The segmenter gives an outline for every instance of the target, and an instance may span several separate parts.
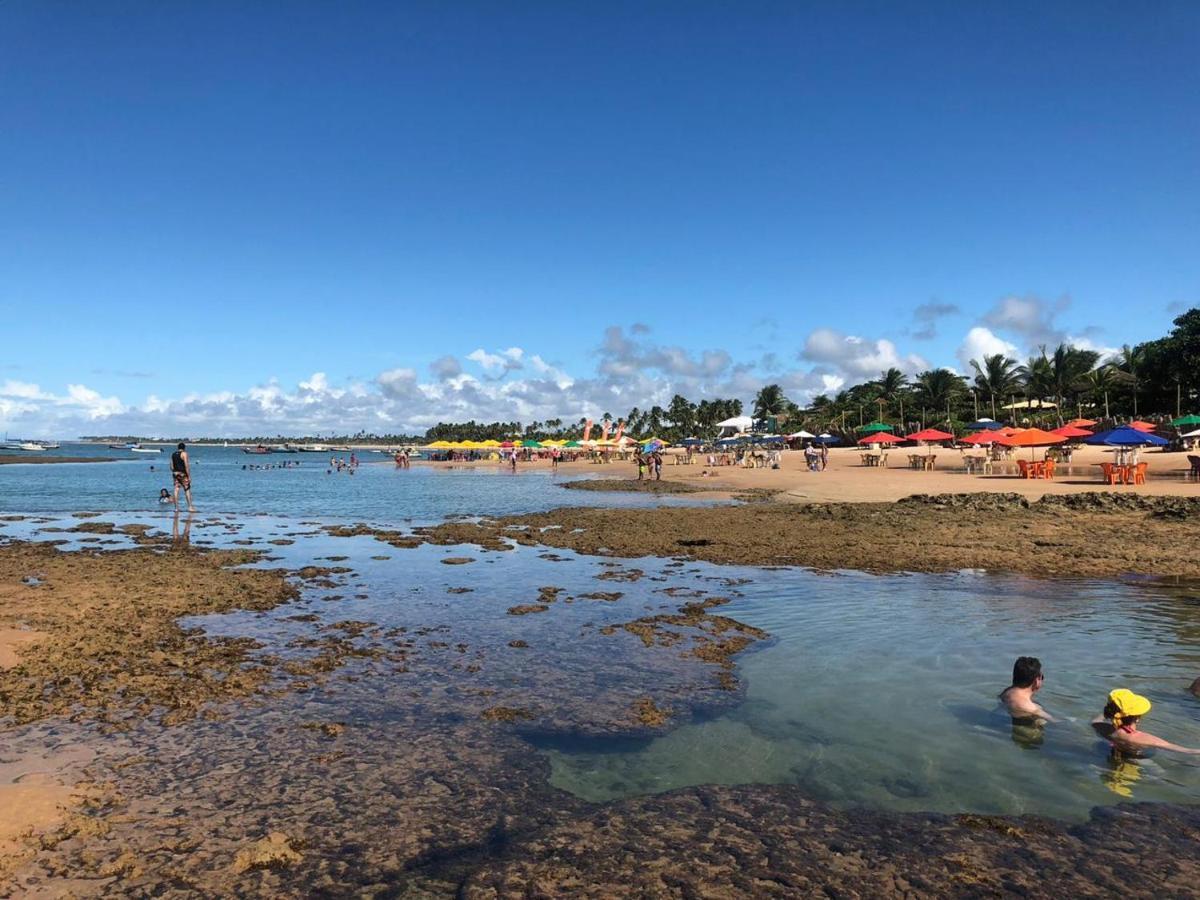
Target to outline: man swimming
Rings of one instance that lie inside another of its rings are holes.
[[[1040,719],[1046,722],[1055,721],[1034,699],[1034,695],[1043,685],[1044,677],[1040,660],[1034,657],[1022,656],[1016,660],[1013,669],[1012,684],[1000,694],[1000,700],[1014,720]]]

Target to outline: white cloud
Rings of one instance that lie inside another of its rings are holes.
[[[872,340],[853,335],[846,335],[829,328],[819,328],[809,334],[801,352],[801,358],[835,369],[832,374],[849,377],[854,381],[876,378],[885,370],[895,367],[909,375],[930,367],[923,357],[915,354],[901,355],[892,341],[883,338]]]
[[[971,371],[970,360],[975,359],[982,361],[983,357],[998,354],[1002,354],[1020,360],[1020,352],[1016,345],[1001,338],[984,326],[975,326],[969,330],[958,350],[956,355],[962,366],[962,371]]]
[[[525,351],[518,347],[511,347],[496,353],[491,353],[481,348],[477,349],[466,355],[467,359],[479,364],[487,371],[498,371],[502,374],[523,368],[522,359]]]

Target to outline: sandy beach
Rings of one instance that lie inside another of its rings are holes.
[[[1015,461],[1031,459],[1029,449],[1018,451],[1010,462],[996,463],[991,474],[967,474],[960,451],[934,447],[935,468],[928,471],[909,468],[909,455],[926,455],[926,448],[905,448],[888,450],[886,466],[864,466],[859,448],[831,448],[826,469],[816,473],[807,470],[801,451],[782,451],[780,469],[727,466],[707,467],[703,455],[696,455],[692,465],[675,465],[683,456],[675,450],[666,452],[661,479],[712,493],[714,497],[727,497],[742,491],[764,491],[776,494],[776,500],[787,502],[870,502],[893,501],[915,494],[991,492],[1016,493],[1033,500],[1047,494],[1066,494],[1105,491],[1153,496],[1200,497],[1200,481],[1186,479],[1190,468],[1186,453],[1142,452],[1139,461],[1147,463],[1147,483],[1140,485],[1106,485],[1101,478],[1101,464],[1114,462],[1112,448],[1081,445],[1069,465],[1060,464],[1054,480],[1020,478]],[[636,481],[636,463],[615,459],[606,465],[581,460],[560,465],[559,474],[565,478],[572,475]],[[421,462],[415,465],[496,467],[497,461],[465,463]],[[519,468],[549,469],[549,460],[519,463]],[[1041,460],[1043,453],[1038,448],[1031,457]]]

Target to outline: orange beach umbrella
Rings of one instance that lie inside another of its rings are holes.
[[[1031,447],[1031,457],[1033,447],[1045,447],[1065,442],[1067,438],[1061,435],[1046,431],[1039,428],[1029,428],[1016,433],[998,438],[997,443],[1012,447]]]

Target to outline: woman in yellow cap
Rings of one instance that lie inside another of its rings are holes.
[[[1132,754],[1151,749],[1161,749],[1190,754],[1200,754],[1200,749],[1192,749],[1171,743],[1139,729],[1139,719],[1150,711],[1152,704],[1148,699],[1127,689],[1117,689],[1110,693],[1102,715],[1093,720],[1092,725],[1100,735],[1109,741],[1116,750]]]

